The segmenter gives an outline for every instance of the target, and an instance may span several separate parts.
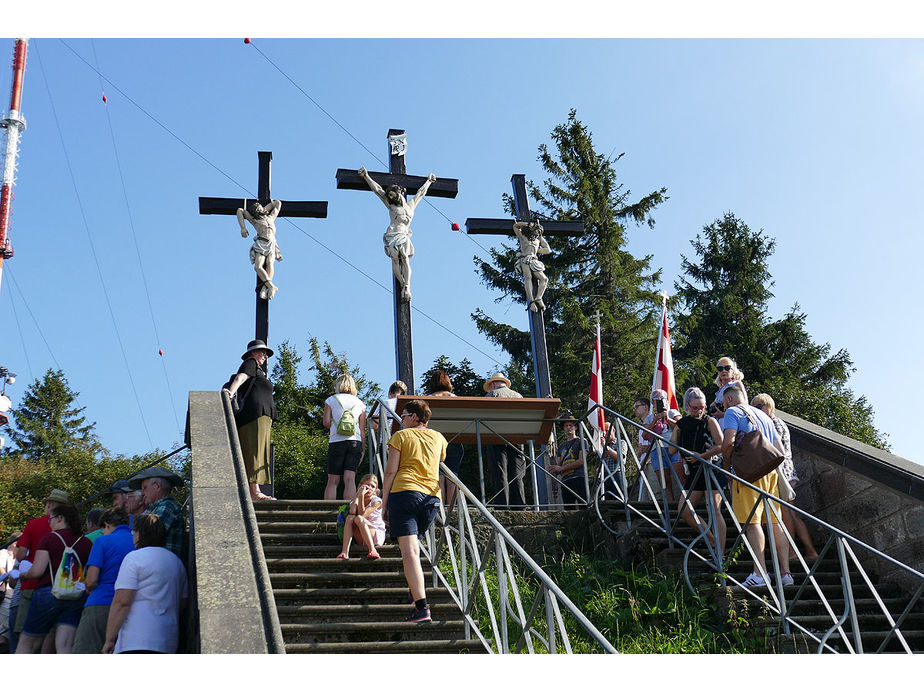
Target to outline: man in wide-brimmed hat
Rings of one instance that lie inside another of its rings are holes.
[[[145,469],[133,476],[128,482],[133,490],[140,489],[146,506],[145,513],[159,516],[164,523],[167,535],[166,547],[186,563],[186,529],[184,516],[179,504],[170,496],[172,489],[185,483],[182,478],[170,469],[158,466]]]
[[[570,412],[564,412],[559,419],[565,433],[565,439],[557,448],[554,464],[549,465],[549,471],[560,476],[561,481],[566,488],[562,493],[562,500],[566,506],[580,506],[586,502],[586,480],[585,464],[586,446],[583,440],[577,437],[578,422]]]
[[[111,498],[111,505],[112,505],[124,510],[127,494],[132,490],[127,479],[120,479],[112,484],[108,490]]]
[[[521,446],[516,447],[507,444],[485,446],[490,476],[491,496],[488,500],[496,500],[496,507],[508,509],[514,508],[521,509],[525,504],[526,495],[524,481],[526,473],[526,459]],[[501,372],[495,372],[483,385],[487,397],[504,398],[522,398],[522,395],[511,388],[509,379]]]

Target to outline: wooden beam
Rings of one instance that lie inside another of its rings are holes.
[[[405,187],[408,196],[413,196],[428,178],[424,176],[405,175],[377,172],[370,172],[371,178],[384,188],[390,185],[395,184]],[[336,173],[337,189],[343,189],[369,191],[369,187],[365,180],[359,176],[356,170],[344,169],[338,169]],[[458,193],[458,179],[448,178],[438,178],[431,185],[427,193],[427,197],[455,198]]]
[[[280,216],[287,217],[327,218],[328,201],[288,201],[282,200],[282,210]],[[235,215],[237,209],[244,207],[245,198],[233,198],[199,197],[199,213],[210,215]],[[247,204],[254,202],[256,198],[247,198]]]
[[[481,234],[486,235],[508,235],[513,236],[513,219],[479,218],[470,218],[465,221],[466,233],[473,235]],[[578,235],[584,231],[583,221],[551,221],[539,220],[543,228],[543,234],[547,236],[553,235],[568,236]]]

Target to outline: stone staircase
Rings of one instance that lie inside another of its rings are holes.
[[[337,509],[343,501],[282,500],[256,503],[254,507],[287,653],[457,653],[486,651],[479,640],[466,638],[464,618],[445,588],[432,588],[432,570],[425,558],[422,563],[433,622],[424,624],[405,623],[411,608],[399,550],[391,539],[379,551],[381,558],[376,560],[365,559],[366,549],[354,541],[348,561],[335,558],[341,549],[336,524]]]
[[[744,605],[749,616],[748,627],[777,631],[780,623],[773,615],[764,613],[762,602],[731,582],[728,591],[712,588],[713,575],[703,563],[691,555],[690,562],[691,578],[702,590],[711,590],[723,609],[734,609],[740,614]],[[618,541],[624,550],[632,551],[635,559],[653,559],[658,564],[682,570],[684,547],[671,546],[663,531],[634,516],[632,529]],[[806,578],[806,572],[798,560],[793,560],[790,565],[795,584],[782,590],[788,603],[795,598],[801,586],[805,585],[792,613],[792,619],[819,637],[829,629],[833,622],[815,588]],[[851,562],[850,583],[857,609],[857,619],[864,652],[875,652],[891,628],[874,595]],[[809,569],[814,569],[814,577],[835,615],[841,617],[845,603],[840,565],[833,547]],[[909,597],[897,584],[879,581],[859,556],[884,605],[896,621],[909,605]],[[901,631],[913,652],[924,653],[924,598],[919,598],[901,626]],[[625,509],[620,502],[601,503],[602,516],[610,527],[625,530]],[[737,562],[729,568],[729,575],[740,582],[751,572],[751,558],[745,547],[738,555]],[[790,627],[794,637],[783,647],[797,651],[815,651],[818,643],[806,637],[795,627]],[[682,520],[675,530],[675,536],[687,544],[698,534]],[[660,527],[660,521],[653,503],[632,504]],[[726,544],[726,557],[734,542],[736,531],[726,509],[725,516],[729,534]],[[837,651],[848,652],[838,631],[825,641]],[[905,652],[894,634],[884,650],[888,652]],[[842,626],[853,647],[853,626],[849,617]],[[693,548],[701,554],[707,553],[701,539]],[[671,525],[677,520],[676,509],[671,509]],[[818,551],[825,545],[813,534]],[[697,511],[702,515],[706,510],[701,504]],[[766,553],[769,571],[770,549]],[[762,589],[750,588],[759,595]]]

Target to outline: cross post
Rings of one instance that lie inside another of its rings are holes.
[[[402,289],[397,278],[393,276],[396,365],[397,378],[407,384],[409,396],[415,394],[411,316],[411,301],[402,299]],[[408,195],[414,195],[429,179],[425,176],[407,175],[405,158],[406,146],[405,130],[391,129],[388,131],[389,149],[389,172],[369,172],[369,176],[384,189],[393,184],[405,188]],[[358,174],[357,169],[347,169],[339,168],[336,173],[336,188],[341,189],[370,191],[369,184]],[[426,195],[430,197],[455,198],[458,192],[458,179],[438,178],[429,185]]]
[[[199,214],[236,215],[238,209],[246,208],[247,204],[255,200],[248,198],[233,198],[199,197]],[[294,217],[327,218],[327,201],[281,201],[282,205],[278,217]],[[256,201],[263,205],[268,205],[271,200],[271,170],[272,152],[262,151],[257,153],[259,161],[258,176],[258,191]],[[268,344],[269,299],[259,297],[261,282],[258,276],[256,282],[257,299],[256,304],[255,339],[260,339]]]
[[[543,315],[544,310],[529,311],[531,343],[537,397],[551,397],[550,372]],[[514,236],[512,219],[468,218],[466,222],[466,232],[473,235],[481,234]],[[532,222],[524,174],[514,174],[511,179],[514,195],[516,221]],[[583,234],[583,221],[550,221],[542,220],[543,234],[549,236],[576,236]]]

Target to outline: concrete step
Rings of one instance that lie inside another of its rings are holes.
[[[359,587],[290,588],[278,588],[273,591],[277,605],[285,605],[295,603],[310,605],[315,604],[334,603],[360,606],[366,604],[407,605],[408,591],[406,584],[401,586],[374,587],[366,585]],[[447,588],[427,586],[427,601],[432,605],[452,601]]]
[[[267,557],[266,562],[269,573],[298,572],[328,572],[332,573],[345,572],[382,573],[391,572],[400,573],[403,578],[403,565],[401,557],[385,557],[377,559],[357,558],[346,560],[333,557],[329,558],[298,558],[294,557],[274,558]],[[429,562],[422,560],[422,565],[429,569]]]
[[[429,654],[486,653],[485,649],[479,640],[468,640],[459,638],[423,641],[406,640],[392,641],[383,641],[356,643],[339,643],[335,642],[315,643],[305,643],[299,642],[286,644],[286,652],[290,654],[310,653],[329,654]],[[426,628],[428,624],[421,624],[420,628]]]
[[[464,638],[464,620],[443,620],[435,619],[428,623],[409,623],[404,620],[410,613],[409,606],[400,620],[370,623],[361,621],[357,622],[281,623],[282,632],[286,642],[358,642],[393,640],[424,640]]]
[[[394,604],[376,604],[327,603],[323,604],[281,604],[277,605],[280,622],[289,624],[304,623],[322,623],[329,622],[366,623],[393,622],[400,621],[407,617],[411,607],[408,603]],[[439,603],[432,600],[428,593],[428,601],[433,619],[439,620],[458,620],[460,611],[452,601]]]
[[[270,572],[270,581],[274,590],[278,587],[290,587],[294,586],[313,587],[327,586],[336,587],[369,587],[407,585],[403,573],[338,572]],[[424,574],[425,584],[430,584],[432,580],[432,573],[428,569]]]
[[[263,550],[267,559],[274,558],[306,558],[319,559],[336,558],[340,551],[342,545],[339,541],[335,543],[325,543],[320,545],[308,543],[303,545],[281,544],[264,545]],[[400,558],[400,551],[397,544],[387,544],[377,547],[378,552],[383,558]],[[349,553],[351,560],[365,560],[368,550],[363,546],[357,545],[354,541]]]

